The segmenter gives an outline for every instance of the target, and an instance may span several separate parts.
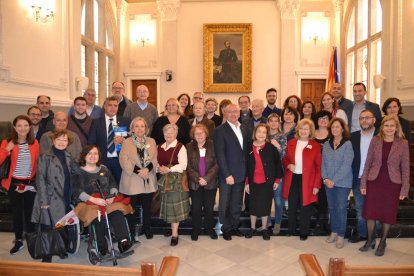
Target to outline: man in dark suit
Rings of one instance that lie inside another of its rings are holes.
[[[251,103],[250,98],[249,96],[245,95],[238,97],[238,102],[240,110],[240,113],[239,122],[242,123],[252,117],[252,111],[250,108]]]
[[[125,96],[125,87],[124,83],[119,81],[116,81],[112,83],[112,95],[116,97],[118,101],[119,107],[118,105],[117,115],[122,117],[126,108],[126,107],[132,103],[132,101]]]
[[[364,204],[364,197],[360,191],[360,182],[368,152],[369,145],[373,137],[376,133],[375,125],[376,119],[373,112],[367,109],[362,111],[359,117],[359,121],[361,130],[351,133],[351,141],[354,153],[354,159],[352,164],[353,176],[353,197],[354,195],[357,223],[357,233],[353,233],[349,241],[354,243],[367,240],[367,231],[366,220],[362,217],[362,213]]]
[[[341,83],[334,83],[331,88],[331,92],[338,103],[340,108],[344,110],[346,110],[352,108],[353,102],[350,100],[344,97],[343,92],[343,87]],[[348,120],[349,122],[349,117]]]
[[[239,220],[242,206],[243,193],[246,174],[246,155],[247,141],[243,127],[238,120],[240,112],[236,104],[230,104],[224,109],[227,116],[227,122],[218,127],[215,131],[214,136],[214,143],[217,162],[219,166],[219,216],[222,226],[223,238],[226,240],[231,240],[231,235],[242,236],[242,234],[238,229]]]
[[[365,84],[360,82],[353,85],[353,95],[354,101],[352,106],[349,106],[343,109],[347,115],[349,128],[351,133],[357,131],[361,129],[359,122],[360,113],[364,110],[367,109],[372,111],[376,119],[375,126],[378,129],[380,126],[382,117],[380,109],[378,104],[365,100],[365,96],[367,92]]]
[[[108,167],[119,186],[122,170],[120,166],[118,155],[121,145],[125,138],[121,133],[121,129],[123,133],[129,130],[129,119],[117,115],[118,109],[118,99],[113,96],[106,98],[104,105],[104,116],[98,119],[94,119],[88,136],[88,145],[96,145],[101,152],[102,158],[102,164]]]

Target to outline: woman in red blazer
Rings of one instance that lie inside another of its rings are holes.
[[[20,115],[13,120],[13,127],[10,139],[6,139],[1,142],[0,149],[0,164],[2,164],[8,156],[11,156],[11,163],[8,178],[2,179],[2,187],[8,190],[8,194],[13,208],[13,220],[15,236],[14,247],[10,250],[10,254],[14,255],[24,247],[22,242],[23,236],[23,225],[26,225],[26,232],[30,232],[34,231],[34,227],[30,220],[32,212],[35,195],[36,195],[33,181],[37,168],[37,161],[39,154],[39,146],[31,128],[31,122],[28,116]]]
[[[375,245],[374,229],[376,219],[382,223],[382,236],[375,255],[380,256],[384,255],[386,244],[386,238],[391,225],[396,223],[399,201],[405,199],[408,195],[410,185],[409,180],[410,171],[409,166],[409,148],[408,143],[404,136],[397,116],[389,115],[383,118],[378,136],[374,137],[370,144],[364,169],[361,179],[360,193],[365,196],[365,201],[363,213],[363,217],[367,220],[368,238],[364,246],[359,249],[361,251],[368,251],[370,247],[374,249]]]
[[[294,235],[296,228],[296,218],[297,208],[301,209],[299,222],[300,234],[300,240],[306,240],[309,233],[310,218],[312,207],[311,203],[316,202],[318,193],[321,186],[321,149],[319,143],[313,140],[315,129],[314,123],[308,119],[302,119],[298,124],[296,128],[295,138],[289,141],[287,147],[286,155],[283,160],[283,164],[285,171],[285,182],[283,188],[283,198],[288,200],[288,227],[289,235]]]

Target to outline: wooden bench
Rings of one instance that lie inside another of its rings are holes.
[[[151,263],[141,263],[141,269],[137,268],[109,267],[80,265],[72,264],[61,264],[51,263],[31,262],[9,261],[0,261],[0,275],[5,276],[31,276],[36,275],[59,276],[63,275],[67,276],[71,275],[75,276],[157,276],[174,276],[178,267],[179,258],[174,256],[165,256],[163,259],[160,269],[157,275],[157,269],[155,264]]]
[[[373,266],[359,266],[345,265],[345,260],[342,258],[331,258],[329,263],[328,272],[327,276],[349,276],[378,275],[390,275],[395,276],[399,275],[403,276],[414,275],[414,265],[407,265]],[[300,254],[300,260],[305,270],[306,275],[313,276],[325,276],[325,275],[314,254]]]

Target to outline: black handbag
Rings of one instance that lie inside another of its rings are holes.
[[[66,248],[65,243],[63,239],[58,230],[54,228],[54,224],[49,210],[47,208],[52,228],[45,230],[41,231],[41,223],[40,225],[42,211],[40,212],[39,221],[36,231],[26,235],[26,239],[29,253],[33,259],[42,259],[46,257],[57,256],[63,256],[66,252]]]
[[[0,179],[5,179],[9,177],[9,174],[11,162],[11,155],[9,155],[0,166]]]

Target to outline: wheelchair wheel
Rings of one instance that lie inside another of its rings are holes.
[[[68,239],[67,252],[71,254],[75,254],[79,250],[80,242],[81,238],[80,237],[81,232],[80,228],[80,224],[74,224],[76,225],[72,225],[66,226],[68,231]]]
[[[91,249],[90,251],[89,249],[88,256],[88,260],[90,264],[95,265],[99,265],[101,264],[101,260],[99,256],[97,251],[95,249]]]

